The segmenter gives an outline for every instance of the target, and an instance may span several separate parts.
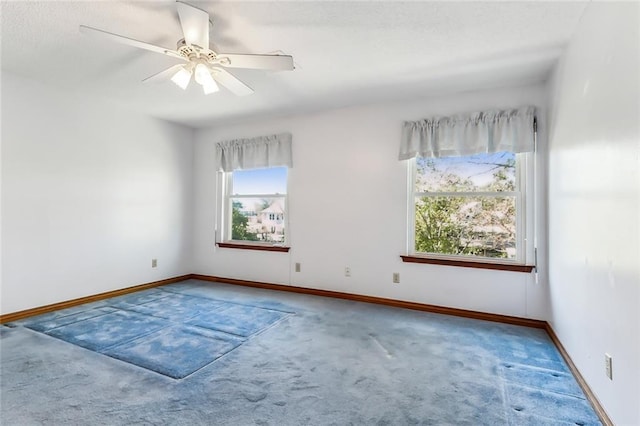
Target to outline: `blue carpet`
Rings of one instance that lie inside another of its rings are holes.
[[[12,334],[12,328],[3,325],[1,326],[0,327],[0,338],[8,336],[11,332]]]
[[[0,417],[6,425],[131,425],[135,424],[184,425],[511,425],[515,426],[600,425],[597,418],[563,360],[544,330],[495,323],[326,298],[191,280],[35,317],[0,327]]]
[[[181,379],[191,374],[236,348],[253,335],[262,331],[291,313],[271,310],[191,295],[152,289],[114,298],[104,301],[63,310],[30,318],[14,323],[59,339],[137,366],[145,368],[175,379]]]

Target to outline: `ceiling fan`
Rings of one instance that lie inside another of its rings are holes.
[[[185,91],[192,78],[201,85],[205,94],[213,93],[219,91],[218,82],[236,95],[242,96],[251,94],[255,91],[226,70],[226,68],[239,68],[269,70],[294,70],[293,57],[288,55],[218,53],[210,48],[209,39],[209,30],[211,23],[208,12],[177,0],[176,5],[181,26],[185,37],[179,40],[175,50],[158,46],[80,24],[80,31],[85,34],[100,37],[139,48],[166,55],[180,60],[186,63],[175,65],[147,78],[143,82],[160,82],[170,80]]]

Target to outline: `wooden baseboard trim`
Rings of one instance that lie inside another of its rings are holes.
[[[547,321],[545,329],[552,341],[555,345],[565,361],[576,380],[583,391],[587,399],[590,403],[595,412],[604,426],[614,426],[614,424],[587,383],[574,363],[553,329]]]
[[[190,278],[208,281],[265,289],[297,293],[355,301],[428,312],[503,323],[545,329],[547,324],[545,321],[502,315],[426,304],[392,299],[326,290],[308,288],[244,280],[213,276],[196,274],[192,274]]]
[[[25,310],[3,315],[0,315],[0,324],[17,320],[54,311],[101,300],[147,289],[177,282],[188,279],[192,276],[190,274],[179,276],[116,290],[106,292],[52,304]]]

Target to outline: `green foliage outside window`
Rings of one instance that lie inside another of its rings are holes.
[[[248,218],[241,213],[242,203],[237,201],[233,201],[232,204],[232,240],[258,241],[257,233],[252,233],[247,231]]]
[[[515,159],[511,153],[498,161],[494,157],[487,163],[475,162],[473,166],[483,168],[482,172],[490,178],[479,185],[474,179],[463,174],[452,172],[445,167],[438,167],[436,160],[423,158],[418,159],[417,187],[423,192],[434,193],[434,195],[417,197],[415,201],[415,251],[421,253],[432,253],[452,255],[463,255],[499,258],[515,258],[516,234],[516,200],[514,195],[499,196],[499,192],[515,192]],[[498,192],[497,196],[474,195],[475,192]],[[437,192],[449,194],[438,197]],[[461,193],[460,197],[450,193]]]

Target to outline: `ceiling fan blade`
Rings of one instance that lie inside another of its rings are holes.
[[[227,71],[221,68],[212,68],[212,74],[213,78],[226,88],[233,93],[238,96],[245,96],[254,93],[253,89],[248,86]]]
[[[209,14],[205,11],[180,1],[176,1],[176,5],[180,21],[183,31],[185,42],[191,45],[196,45],[205,49],[209,49],[209,27],[210,23]]]
[[[143,83],[158,83],[166,81],[171,79],[184,65],[179,64],[171,67],[165,70],[155,74],[143,80]]]
[[[154,45],[123,36],[114,34],[106,31],[90,27],[83,25],[79,25],[80,32],[87,35],[94,36],[139,48],[162,54],[184,60],[186,59],[176,52],[166,48]]]
[[[218,60],[220,61],[220,65],[231,68],[261,69],[267,70],[294,70],[294,65],[292,56],[286,55],[270,55],[248,54],[228,54],[218,54]]]

